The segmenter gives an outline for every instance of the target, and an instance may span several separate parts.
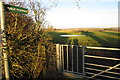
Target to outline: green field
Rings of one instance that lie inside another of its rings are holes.
[[[62,30],[58,30],[56,31],[52,31],[48,33],[53,36],[53,40],[51,40],[55,43],[64,44],[73,44],[77,45],[92,46],[98,46],[107,47],[120,48],[120,44],[119,46],[118,42],[120,39],[119,37],[120,33],[116,31],[70,31],[64,30],[66,31]],[[62,37],[59,35],[64,35],[62,34],[77,35],[85,35],[87,36],[73,37]]]

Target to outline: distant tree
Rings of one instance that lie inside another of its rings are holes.
[[[48,25],[47,30],[50,31],[54,31],[56,29],[52,26]]]

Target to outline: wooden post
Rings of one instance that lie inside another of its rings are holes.
[[[4,11],[4,7],[2,2],[0,0],[0,13],[1,17],[0,15],[1,24],[2,38],[2,42],[3,40],[2,45],[2,51],[4,59],[4,64],[5,74],[6,80],[9,80],[10,78],[9,73],[8,60],[7,56],[6,43],[6,39],[5,26],[5,22]]]
[[[60,45],[58,44],[56,44],[56,51],[57,63],[57,67],[58,73],[61,73],[62,69],[61,71],[61,65],[59,64],[61,64],[60,60],[61,62],[60,56],[61,58],[60,53]]]
[[[62,70],[62,56],[61,47],[63,46],[59,45],[59,52],[60,58],[59,56],[60,60],[60,73]]]

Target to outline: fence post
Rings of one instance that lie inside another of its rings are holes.
[[[0,1],[0,16],[1,14],[0,18],[1,26],[0,26],[2,33],[2,42],[3,40],[2,45],[2,50],[4,61],[5,75],[6,80],[10,80],[9,70],[8,59],[7,55],[8,57],[6,47],[7,43],[6,42],[6,38],[5,25],[5,19],[4,10],[4,6],[2,1]]]
[[[60,66],[61,62],[59,61],[61,61],[60,57],[61,59],[60,49],[60,45],[58,44],[56,44],[56,51],[57,63],[57,67],[58,73],[61,73],[62,69],[61,71],[61,64]]]
[[[63,70],[64,72],[64,56],[63,45],[61,45],[60,48],[61,52],[60,50],[61,54],[61,72]]]
[[[82,73],[84,78],[85,74],[85,46],[83,46],[82,49],[82,61],[83,59],[82,64]]]

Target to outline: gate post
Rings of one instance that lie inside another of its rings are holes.
[[[83,78],[85,75],[85,48],[87,47],[83,46],[82,47],[82,70]]]
[[[56,44],[56,55],[57,63],[57,67],[58,73],[61,73],[62,69],[61,60],[60,47],[60,45],[58,44]]]

